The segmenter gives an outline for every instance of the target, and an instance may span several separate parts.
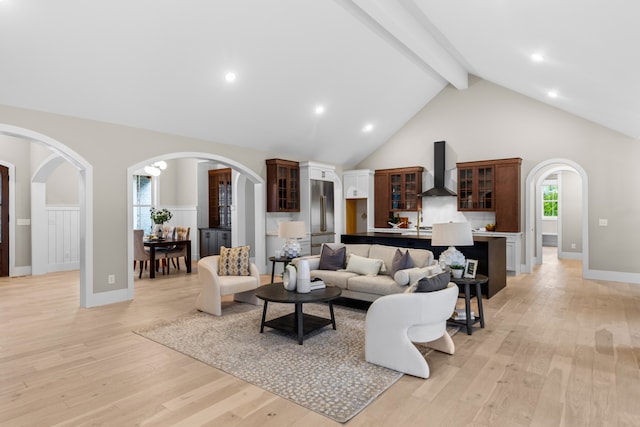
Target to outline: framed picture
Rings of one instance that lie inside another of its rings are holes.
[[[469,259],[466,262],[465,270],[464,274],[464,278],[475,278],[477,269],[478,261]]]

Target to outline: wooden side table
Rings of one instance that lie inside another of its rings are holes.
[[[282,257],[277,257],[273,256],[268,259],[272,262],[271,283],[274,283],[274,277],[275,267],[276,263],[284,263],[284,266],[285,270],[287,266],[293,259],[294,258]]]
[[[455,283],[459,288],[459,292],[464,295],[465,301],[466,321],[454,320],[450,320],[447,322],[461,326],[466,326],[467,334],[472,335],[472,327],[475,323],[480,322],[481,329],[485,327],[482,302],[482,294],[481,285],[488,282],[488,276],[477,274],[475,278],[451,278],[451,282]],[[478,311],[477,316],[472,321],[471,316],[471,298],[474,297],[477,299]],[[475,289],[474,295],[472,295],[472,285],[474,285]]]

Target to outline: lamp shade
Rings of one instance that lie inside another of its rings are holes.
[[[472,233],[470,224],[466,222],[454,223],[453,221],[448,223],[434,223],[432,227],[432,238],[431,242],[432,246],[472,246],[474,245]]]
[[[306,229],[304,221],[284,221],[279,223],[278,237],[290,239],[295,238],[301,238],[306,237]]]

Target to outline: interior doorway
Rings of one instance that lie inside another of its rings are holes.
[[[543,253],[549,254],[549,250],[543,250],[543,236],[545,229],[543,222],[545,204],[543,200],[543,187],[550,177],[556,177],[558,185],[557,240],[557,253],[559,258],[582,259],[582,271],[584,276],[589,267],[588,250],[588,176],[582,167],[573,161],[565,159],[552,159],[541,163],[534,167],[526,178],[525,195],[525,272],[531,272],[533,264],[541,264],[544,260]]]
[[[5,277],[9,275],[9,168],[4,166],[0,165],[0,277]]]
[[[80,244],[79,254],[80,258],[80,307],[90,307],[102,304],[102,301],[97,298],[93,291],[93,218],[92,214],[93,198],[93,168],[89,162],[73,150],[55,139],[31,130],[7,124],[0,124],[0,134],[11,136],[27,143],[36,143],[46,146],[69,162],[78,170],[80,178],[80,208],[79,212],[80,218],[80,228],[79,232]],[[15,243],[11,236],[15,236],[15,221],[11,221],[9,225],[9,236],[10,253],[15,253]],[[13,216],[10,218],[15,218],[14,207],[10,206]],[[14,270],[16,266],[10,265]]]

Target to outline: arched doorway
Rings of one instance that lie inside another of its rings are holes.
[[[78,170],[80,179],[79,199],[80,203],[80,307],[89,307],[96,305],[93,292],[93,218],[92,214],[93,202],[93,170],[91,165],[81,156],[60,142],[45,135],[27,129],[5,124],[0,124],[0,133],[30,142],[44,145],[69,162]],[[15,236],[15,223],[13,220],[10,225],[10,234]]]
[[[259,266],[265,265],[266,261],[265,234],[265,224],[264,217],[266,212],[264,182],[263,178],[247,167],[233,160],[216,154],[200,152],[176,152],[144,160],[127,168],[128,181],[127,192],[127,212],[133,212],[133,176],[135,172],[142,169],[146,165],[162,160],[168,160],[188,158],[214,162],[232,169],[238,173],[233,190],[233,200],[238,200],[237,195],[238,188],[243,187],[247,182],[253,185],[253,210],[255,241],[255,263]],[[133,256],[133,218],[129,213],[127,217],[128,235],[128,277],[127,294],[129,299],[133,298],[134,287]],[[232,241],[244,238],[237,229],[232,232]],[[241,222],[237,216],[231,222],[237,224]],[[237,210],[231,214],[237,215]]]
[[[540,222],[541,203],[540,188],[543,180],[551,174],[566,171],[570,171],[578,175],[580,181],[579,185],[581,193],[582,247],[582,273],[584,277],[589,268],[588,213],[588,178],[584,169],[573,161],[565,159],[550,159],[535,166],[527,176],[525,186],[525,272],[531,272],[534,263],[541,263],[542,233]]]

